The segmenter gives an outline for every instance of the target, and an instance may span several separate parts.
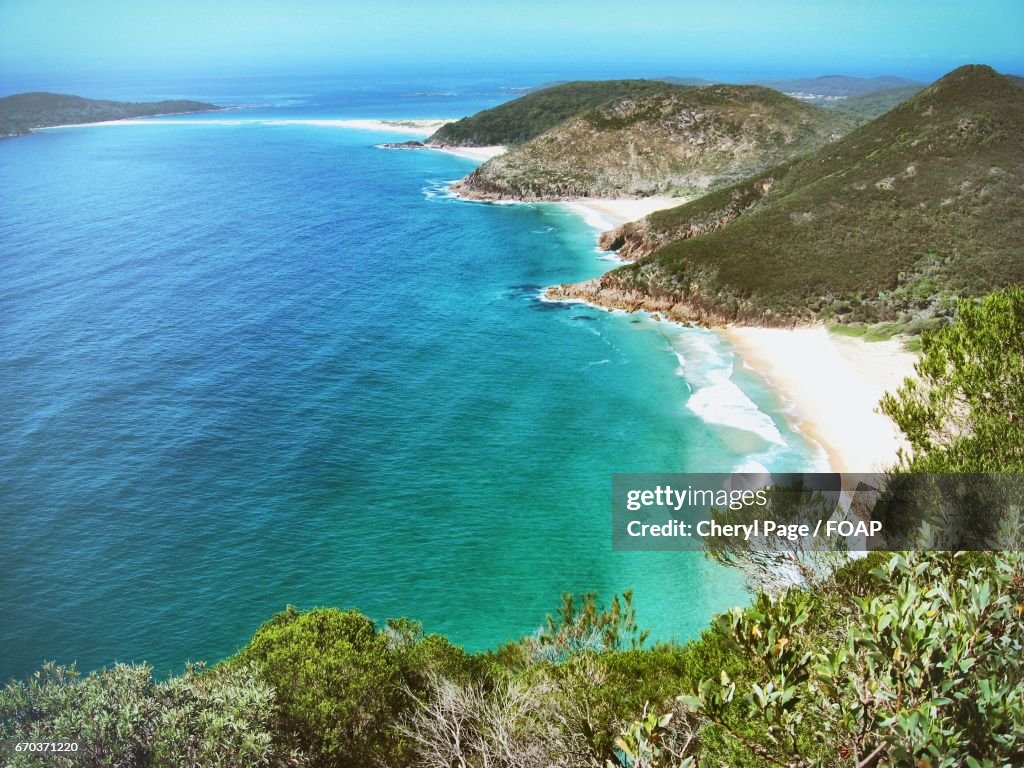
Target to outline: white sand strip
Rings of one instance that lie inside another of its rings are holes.
[[[899,338],[875,343],[829,333],[824,327],[789,329],[734,327],[722,331],[748,366],[763,376],[779,395],[793,404],[796,425],[826,450],[833,470],[844,472],[869,472],[886,470],[896,462],[898,449],[907,445],[894,423],[879,411],[878,404],[885,391],[894,391],[905,377],[914,375],[913,366],[917,357],[904,349]]]
[[[583,217],[588,224],[603,231],[612,229],[628,221],[633,221],[644,217],[656,211],[678,206],[687,202],[692,198],[658,196],[636,199],[625,198],[617,199],[591,198],[581,198],[560,203],[567,209]]]
[[[329,125],[354,129],[412,134],[417,135],[431,134],[455,119],[403,119],[385,120],[353,119],[347,120],[297,121],[306,124]]]
[[[500,145],[492,146],[470,147],[430,146],[426,148],[433,150],[481,162],[484,162],[494,157],[506,153],[507,147]]]

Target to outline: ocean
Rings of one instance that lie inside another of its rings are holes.
[[[0,536],[0,679],[27,675],[47,659],[91,669],[118,661],[148,661],[162,674],[179,671],[187,660],[219,661],[241,647],[261,623],[287,605],[355,607],[377,620],[405,615],[471,649],[489,648],[535,630],[566,592],[635,590],[639,621],[662,640],[693,638],[715,613],[747,601],[740,576],[693,553],[611,551],[611,473],[814,469],[822,452],[790,427],[783,404],[713,331],[673,326],[640,316],[540,301],[543,286],[592,277],[615,265],[595,248],[596,230],[559,205],[490,205],[455,200],[445,186],[474,168],[472,161],[433,151],[384,151],[375,145],[409,137],[302,122],[320,118],[458,117],[514,97],[525,84],[492,78],[415,82],[397,79],[244,80],[77,90],[93,97],[147,99],[180,96],[248,106],[231,112],[127,125],[55,129],[0,143]]]

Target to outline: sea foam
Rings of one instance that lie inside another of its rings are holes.
[[[786,446],[786,442],[773,419],[754,402],[733,379],[734,356],[717,343],[713,345],[706,336],[711,332],[699,329],[684,329],[670,340],[680,364],[679,371],[693,389],[686,403],[686,408],[707,423],[753,433],[768,443],[778,446]]]

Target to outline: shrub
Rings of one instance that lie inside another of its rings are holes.
[[[392,620],[380,631],[374,622],[359,612],[324,608],[301,613],[291,606],[261,626],[247,646],[227,664],[252,664],[266,682],[276,689],[279,709],[278,735],[286,747],[302,750],[313,766],[395,764],[404,762],[407,748],[395,726],[414,704],[414,696],[423,696],[432,676],[439,673],[457,679],[467,676],[473,663],[464,651],[438,636],[423,636],[420,624],[404,620]]]
[[[625,767],[678,765],[686,758],[701,758],[701,764],[819,766],[927,765],[931,768],[1016,765],[1024,751],[1024,558],[1018,553],[894,554],[880,567],[877,555],[855,565],[839,579],[863,595],[847,599],[853,614],[837,618],[823,590],[794,589],[779,597],[763,595],[748,609],[735,609],[718,620],[719,631],[745,663],[739,671],[708,662],[704,672],[718,671],[700,681],[679,703],[704,721],[699,742],[691,741],[686,755],[661,749],[669,721],[645,716],[623,730],[617,763]],[[832,624],[842,627],[842,636],[821,631]]]
[[[944,472],[1024,472],[1024,339],[1024,287],[1014,287],[993,293],[978,303],[966,299],[959,302],[956,322],[923,336],[921,360],[915,366],[919,379],[907,379],[896,394],[887,394],[882,401],[882,410],[894,420],[909,441],[914,456],[903,456],[903,468],[915,471]]]
[[[149,666],[120,664],[81,677],[74,668],[47,664],[24,683],[9,683],[0,694],[0,739],[15,741],[78,742],[80,749],[73,753],[12,753],[5,756],[4,766],[62,766],[136,768],[263,768],[299,764],[296,757],[274,747],[271,733],[274,711],[274,692],[243,667],[205,671],[200,665],[189,666],[184,675],[164,682],[155,682]]]

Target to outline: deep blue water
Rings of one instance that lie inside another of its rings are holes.
[[[376,619],[405,614],[473,649],[492,646],[538,627],[564,591],[636,589],[640,620],[663,639],[693,637],[717,612],[745,599],[738,576],[691,553],[613,553],[609,547],[612,472],[728,471],[755,461],[774,470],[809,468],[819,455],[789,428],[773,396],[713,333],[537,300],[543,285],[594,276],[614,265],[594,251],[594,231],[560,207],[468,204],[447,197],[444,184],[472,170],[473,162],[434,152],[387,152],[373,146],[394,136],[341,128],[244,122],[253,118],[451,116],[473,111],[515,94],[490,82],[450,96],[407,96],[419,86],[314,88],[275,82],[189,96],[256,105],[224,122],[49,130],[0,144],[0,547],[0,678],[25,675],[47,658],[91,668],[121,660],[148,660],[163,672],[179,669],[186,659],[221,659],[243,644],[262,621],[287,605],[357,607]],[[179,93],[88,94],[141,99]]]

